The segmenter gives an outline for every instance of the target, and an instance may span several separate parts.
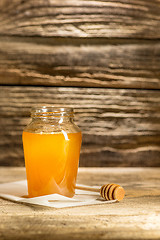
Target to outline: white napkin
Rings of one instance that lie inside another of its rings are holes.
[[[37,197],[31,198],[27,198],[23,197],[28,194],[27,189],[27,182],[25,179],[24,181],[20,181],[0,184],[0,197],[9,200],[16,202],[24,203],[28,204],[32,204],[50,207],[59,208],[73,207],[77,206],[92,205],[96,204],[113,203],[117,201],[115,200],[108,201],[101,199],[100,194],[96,192],[86,191],[76,189],[75,194],[73,198],[69,198],[58,194],[54,194]],[[81,186],[87,186],[85,185],[78,185]]]

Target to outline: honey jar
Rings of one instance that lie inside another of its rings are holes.
[[[75,187],[78,168],[82,136],[80,129],[73,123],[74,113],[73,109],[69,108],[59,108],[52,106],[39,106],[33,108],[31,112],[32,122],[23,130],[23,145],[25,162],[27,179],[28,187],[28,193],[29,197],[34,197],[57,193],[69,197],[73,197],[75,192]]]

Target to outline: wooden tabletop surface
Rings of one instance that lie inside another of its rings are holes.
[[[79,168],[78,183],[92,185],[100,185],[113,182],[121,184],[126,189],[126,195],[123,201],[118,203],[102,205],[77,207],[62,209],[57,209],[34,206],[29,205],[17,204],[6,200],[0,199],[0,240],[19,239],[49,240],[64,239],[62,240],[71,239],[124,239],[160,239],[160,168]],[[25,168],[1,167],[0,170],[0,183],[8,182],[25,179]]]

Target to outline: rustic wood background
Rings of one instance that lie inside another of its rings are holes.
[[[29,121],[29,113],[31,106],[37,103],[49,103],[59,106],[71,106],[75,108],[77,113],[77,122],[83,132],[83,144],[80,162],[80,166],[160,166],[160,30],[160,0],[149,1],[145,0],[113,0],[109,1],[91,0],[67,0],[63,1],[53,0],[48,1],[44,0],[0,0],[0,7],[0,117],[0,165],[11,165],[19,166],[24,165],[21,135],[24,127]]]

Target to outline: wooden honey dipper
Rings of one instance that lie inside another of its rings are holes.
[[[117,184],[112,183],[110,184],[106,184],[104,185],[100,188],[91,187],[87,186],[76,185],[76,189],[84,190],[89,191],[95,192],[99,192],[102,198],[104,198],[106,200],[116,200],[120,201],[123,200],[125,193],[124,188]]]

